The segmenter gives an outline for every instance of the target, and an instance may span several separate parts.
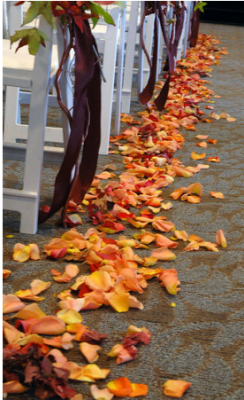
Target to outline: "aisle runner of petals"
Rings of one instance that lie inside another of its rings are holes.
[[[118,137],[112,138],[113,148],[110,153],[122,153],[125,170],[116,181],[116,166],[108,164],[100,174],[96,175],[90,190],[83,201],[93,225],[84,235],[74,227],[81,224],[80,212],[86,211],[70,201],[70,212],[66,223],[72,228],[63,234],[61,238],[53,238],[43,249],[49,259],[64,258],[68,263],[63,271],[51,270],[52,279],[60,284],[72,281],[70,289],[61,291],[57,296],[59,309],[55,315],[46,315],[38,305],[46,297],[38,296],[50,287],[52,280],[45,282],[37,279],[30,283],[30,288],[3,296],[3,314],[17,313],[3,321],[4,338],[6,343],[3,351],[4,359],[4,393],[21,393],[29,390],[42,399],[56,396],[78,400],[83,398],[67,385],[68,379],[92,383],[108,377],[110,369],[100,368],[96,363],[102,350],[102,342],[107,339],[107,334],[98,332],[85,326],[80,311],[100,308],[104,306],[111,307],[118,312],[126,312],[131,308],[143,309],[143,305],[134,294],[140,294],[146,289],[150,280],[156,278],[161,286],[171,295],[178,295],[180,282],[175,268],[165,269],[159,266],[161,261],[172,261],[176,259],[175,251],[179,241],[185,242],[184,251],[208,250],[216,252],[227,245],[224,233],[220,228],[216,233],[216,243],[211,242],[192,233],[178,230],[174,223],[164,216],[173,205],[173,201],[186,201],[193,204],[200,203],[203,192],[202,185],[198,182],[174,190],[170,195],[170,201],[165,201],[162,196],[164,187],[172,184],[177,177],[189,178],[210,166],[202,161],[219,162],[219,156],[207,157],[207,152],[192,151],[191,158],[201,162],[194,166],[185,166],[174,154],[182,147],[185,139],[179,128],[195,131],[199,122],[212,123],[214,119],[225,118],[228,123],[236,120],[225,113],[216,114],[211,104],[215,102],[212,98],[219,98],[207,87],[205,78],[211,70],[212,65],[218,64],[222,55],[228,54],[226,50],[217,48],[218,40],[212,36],[200,35],[197,47],[189,50],[187,58],[179,62],[175,73],[171,79],[169,95],[164,113],[158,113],[150,102],[145,111],[139,113],[137,120],[129,115],[122,115],[122,121],[130,125]],[[138,351],[150,343],[151,335],[147,328],[130,325],[120,343],[116,344],[107,355],[116,358],[116,365],[136,359]],[[118,397],[147,396],[148,386],[142,383],[131,383],[128,378],[122,377],[109,382],[106,388],[100,390],[95,384],[91,385],[91,394],[94,399],[111,399],[114,395]],[[37,244],[26,245],[17,243],[14,248],[13,259],[19,262],[41,259]],[[180,380],[169,380],[163,384],[164,395],[180,398],[192,383]],[[74,347],[73,341],[79,342],[79,350],[87,361],[88,365],[80,365],[67,359],[60,349],[68,350]],[[197,135],[198,147],[205,149],[216,144],[217,140],[206,135]],[[90,267],[91,274],[81,275],[81,268],[71,262],[86,262]],[[131,237],[125,236],[126,225],[137,229]],[[212,191],[208,195],[221,199],[225,197],[223,193]],[[207,116],[198,106],[204,102],[210,112]],[[145,249],[148,253],[146,257],[140,257],[135,250]],[[3,274],[4,280],[11,275],[11,270],[4,269]],[[120,233],[115,240],[107,235]],[[163,82],[158,82],[155,89],[161,89]],[[104,186],[102,180],[108,181]]]

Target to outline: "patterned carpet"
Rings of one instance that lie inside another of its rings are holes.
[[[199,124],[197,134],[207,134],[218,140],[217,145],[207,149],[208,156],[220,156],[221,163],[212,163],[209,170],[202,170],[197,177],[176,179],[174,184],[164,190],[164,199],[168,202],[170,193],[175,189],[200,180],[203,186],[202,202],[197,205],[176,201],[173,208],[167,212],[167,218],[176,224],[177,229],[198,235],[209,241],[214,241],[216,231],[223,228],[229,246],[218,253],[204,251],[194,252],[184,252],[181,244],[175,252],[178,258],[173,263],[167,262],[163,263],[163,268],[176,268],[181,282],[181,290],[176,297],[166,294],[155,280],[149,283],[148,289],[138,298],[144,305],[144,310],[130,309],[128,313],[119,314],[107,308],[84,312],[84,323],[92,328],[109,335],[103,346],[103,350],[98,363],[100,367],[111,368],[110,380],[120,376],[126,376],[133,382],[146,383],[149,387],[148,400],[167,399],[162,392],[162,385],[168,379],[184,379],[191,382],[193,386],[184,394],[184,399],[205,400],[244,400],[244,137],[243,133],[244,119],[244,86],[243,47],[244,27],[202,24],[200,29],[202,33],[210,33],[221,37],[221,45],[226,47],[230,54],[222,58],[219,66],[214,67],[210,81],[210,86],[221,98],[216,100],[214,107],[217,113],[225,111],[237,119],[235,123],[229,123],[221,119],[209,124]],[[60,237],[63,232],[56,216],[40,227],[36,235],[25,235],[18,233],[19,219],[18,213],[3,211],[3,265],[14,273],[4,282],[3,289],[5,295],[29,287],[29,283],[36,278],[46,281],[51,280],[50,268],[64,267],[65,260],[53,262],[42,256],[42,260],[37,262],[29,261],[20,265],[11,259],[14,243],[37,243],[41,249],[53,237]],[[120,342],[130,324],[148,328],[152,335],[151,344],[139,349],[137,358],[131,362],[116,366],[114,360],[109,359],[106,355],[113,345]],[[4,186],[20,186],[23,167],[21,163],[13,161],[3,163]],[[41,204],[50,204],[52,188],[57,168],[46,164],[43,173]],[[195,148],[195,132],[184,131],[185,141],[183,148],[177,155],[185,165],[195,165],[189,156]],[[60,292],[60,284],[54,282],[46,293],[46,298],[40,305],[44,312],[53,313],[57,310],[57,301],[52,294]],[[118,176],[123,170],[120,154],[99,157],[98,173],[102,171],[104,164],[116,164]],[[84,395],[85,400],[91,398],[89,385],[83,383],[71,385]],[[76,347],[65,354],[69,359],[80,363],[85,362]],[[59,111],[51,111],[50,120],[55,126],[59,124],[60,116]],[[223,200],[210,197],[209,191],[223,192],[225,196]],[[79,230],[83,233],[91,226],[87,216]],[[21,395],[8,395],[9,399],[30,399],[26,393]],[[142,108],[135,102],[133,106],[133,113]],[[129,228],[125,230],[128,236],[135,231]],[[81,265],[82,272],[88,272],[87,266]],[[138,255],[143,256],[145,250],[138,249]],[[11,239],[5,238],[10,234],[15,236]],[[176,303],[176,307],[170,307],[172,301]],[[64,284],[62,288],[68,288],[70,284]],[[103,381],[99,386],[104,387]]]

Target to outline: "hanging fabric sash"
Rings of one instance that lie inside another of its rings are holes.
[[[55,181],[54,194],[50,210],[47,212],[39,211],[39,223],[42,223],[63,207],[62,220],[65,226],[65,215],[68,203],[71,198],[76,202],[80,204],[92,182],[96,169],[101,135],[100,131],[101,95],[100,70],[94,54],[93,48],[96,44],[88,22],[81,19],[75,19],[73,25],[75,41],[75,82],[73,114],[71,124],[71,131],[67,147],[63,161]],[[81,162],[79,162],[79,157],[81,146],[84,141],[83,152]],[[75,166],[75,176],[72,180],[72,171]]]
[[[194,10],[192,15],[191,22],[191,26],[190,43],[190,47],[195,47],[197,43],[198,34],[199,30],[200,16],[200,10],[198,9],[196,10]],[[195,0],[194,5],[194,6],[199,2]]]
[[[175,35],[173,39],[169,39],[166,30],[166,19],[162,9],[162,3],[166,2],[154,1],[156,2],[145,2],[150,4],[150,8],[146,3],[145,10],[151,10],[155,13],[154,34],[154,42],[152,64],[150,66],[150,74],[148,82],[146,86],[142,92],[139,97],[143,105],[150,100],[153,94],[154,86],[156,82],[157,57],[158,41],[158,26],[157,19],[159,19],[160,24],[163,36],[167,50],[167,58],[169,67],[169,71],[168,76],[161,91],[157,97],[154,102],[158,110],[161,111],[164,107],[168,94],[171,74],[175,68],[175,61],[177,49],[182,31],[184,23],[184,13],[185,7],[182,1],[182,6],[179,11],[180,15],[176,14],[179,19],[176,25]],[[144,23],[145,15],[142,19],[142,24]]]
[[[145,9],[142,18],[140,30],[140,36],[142,48],[146,55],[150,68],[150,73],[148,83],[144,89],[139,95],[140,102],[145,105],[151,98],[153,94],[156,78],[157,63],[158,53],[158,30],[157,9],[156,2],[150,2],[145,2]],[[153,13],[155,14],[154,27],[154,39],[153,56],[151,64],[150,59],[145,47],[143,36],[142,31],[143,33],[143,27],[145,20],[146,15],[149,15]],[[152,8],[150,7],[150,3],[151,3]]]

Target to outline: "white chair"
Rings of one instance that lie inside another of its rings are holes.
[[[28,138],[26,148],[25,164],[23,186],[21,190],[17,189],[3,188],[3,209],[18,211],[21,215],[20,231],[23,233],[35,233],[37,229],[40,188],[41,174],[43,159],[44,138],[46,123],[48,95],[50,87],[55,71],[51,71],[52,33],[52,29],[43,18],[40,18],[40,29],[45,32],[50,39],[46,44],[46,48],[41,46],[35,58],[33,72],[27,71],[23,69],[23,65],[18,65],[22,57],[14,54],[15,62],[11,67],[7,68],[3,56],[3,84],[9,86],[27,88],[31,90],[30,113],[28,132]],[[8,155],[13,159],[13,154]],[[5,149],[9,150],[7,144]],[[15,105],[11,105],[13,110]]]
[[[145,1],[133,1],[128,3],[127,12],[128,18],[127,25],[125,61],[122,94],[122,112],[126,113],[130,112],[131,97],[132,93],[133,75],[135,72],[137,75],[137,93],[139,94],[148,81],[150,69],[147,59],[141,47],[139,34],[141,19],[145,5]],[[145,46],[150,57],[151,57],[152,53],[154,33],[154,25],[155,15],[153,14],[146,17],[143,29],[143,34]],[[158,48],[158,56],[156,80],[161,72],[163,54],[164,42],[160,27],[158,26],[159,33]],[[134,66],[137,60],[137,67]]]
[[[52,40],[47,42],[46,48],[40,48],[35,58],[29,55],[27,49],[22,49],[16,54],[9,47],[9,43],[5,42],[5,48],[3,54],[3,84],[8,88],[21,88],[31,91],[30,110],[29,125],[25,127],[25,137],[28,144],[3,142],[3,158],[10,159],[25,160],[25,164],[23,188],[22,190],[3,188],[3,208],[17,211],[21,213],[21,220],[20,231],[23,233],[35,233],[37,229],[39,200],[40,194],[40,182],[43,159],[48,162],[61,164],[64,152],[62,148],[52,148],[44,147],[44,138],[46,125],[47,107],[50,87],[53,83],[56,71],[56,68],[51,68],[51,56],[53,49]],[[40,29],[45,32],[48,37],[52,37],[52,28],[41,18]],[[114,17],[116,24],[116,32],[118,32],[118,22],[120,10],[117,8],[114,12]],[[115,72],[107,75],[108,79],[107,81],[113,89],[114,76]],[[111,43],[117,42],[110,33],[111,42],[107,40],[107,52],[111,51]],[[108,152],[109,132],[107,130],[106,144],[103,152]],[[11,104],[7,103],[6,106],[11,106],[12,113],[16,111],[18,104]],[[106,63],[104,70],[108,70],[111,65],[109,64],[106,69]],[[104,97],[104,102],[108,102],[108,98]],[[117,49],[112,54],[116,54]],[[8,110],[10,118],[11,113]],[[119,83],[121,86],[121,78]],[[120,60],[122,64],[122,57]],[[102,143],[104,143],[102,136]]]
[[[101,110],[101,143],[99,151],[99,154],[108,154],[110,133],[111,133],[111,126],[113,106],[114,90],[115,86],[116,66],[117,64],[117,71],[115,103],[115,134],[119,134],[120,124],[121,96],[123,70],[124,48],[125,15],[124,10],[121,10],[119,7],[115,7],[110,10],[115,26],[111,25],[97,24],[95,28],[92,32],[96,40],[98,48],[99,54],[102,54],[103,61],[102,63],[102,70],[106,81],[102,80],[101,95],[102,93]]]
[[[183,58],[187,57],[186,56],[186,52],[189,46],[189,39],[190,29],[191,17],[194,10],[194,2],[192,1],[186,1],[185,4],[187,10],[186,23],[185,31],[184,36],[185,34],[183,49]]]
[[[194,6],[194,2],[190,1],[185,1],[184,4],[185,8],[184,9],[184,23],[177,49],[176,61],[180,60],[183,56],[184,59],[186,55],[186,51],[188,47],[188,40],[190,25],[190,20],[191,14],[193,11]]]
[[[112,9],[111,14],[115,22],[115,26],[98,24],[93,32],[98,44],[99,52],[103,53],[103,65],[102,63],[103,72],[106,78],[106,82],[102,81],[102,102],[101,125],[101,145],[99,151],[100,154],[108,154],[109,144],[109,139],[111,131],[111,126],[113,99],[113,95],[115,79],[115,71],[117,56],[117,48],[119,48],[118,55],[117,89],[116,94],[115,134],[119,134],[120,125],[121,91],[123,68],[124,36],[124,12],[118,6]],[[28,125],[21,124],[20,115],[20,103],[28,103],[30,98],[28,91],[24,91],[17,87],[8,87],[7,85],[5,95],[5,116],[4,141],[10,143],[15,143],[17,139],[26,139],[27,135]],[[63,129],[55,127],[46,127],[45,136],[45,142],[63,143],[67,144],[68,130],[65,119],[64,124],[66,133],[63,138]],[[12,22],[10,19],[9,30],[10,36],[14,33],[13,28],[19,25],[22,20],[19,7],[15,7],[12,11]],[[72,86],[71,79],[67,72],[62,81],[61,85],[67,85],[68,88]],[[72,108],[72,97],[69,90],[66,90],[66,103],[68,103],[68,108]],[[49,105],[58,106],[55,96],[49,96]],[[56,53],[53,58],[57,60],[57,48],[54,44],[53,53]],[[8,46],[8,42],[4,42],[4,50]],[[58,34],[58,39],[62,36]],[[30,70],[32,63],[30,60]],[[61,58],[61,54],[59,54],[59,59]],[[15,107],[13,110],[13,103]]]
[[[9,39],[15,32],[15,30],[21,29],[21,25],[23,21],[23,6],[14,6],[15,2],[3,2],[6,11],[4,20],[5,22],[5,35],[6,39],[3,40],[3,66],[5,75],[9,73],[12,69],[12,65],[18,60],[18,66],[20,67],[22,76],[26,76],[26,69],[30,75],[33,69],[34,63],[34,57],[29,55],[25,48],[14,54],[14,50],[10,51],[10,44]],[[5,85],[5,104],[4,127],[4,142],[11,143],[16,143],[16,139],[27,139],[28,129],[28,125],[21,122],[21,104],[30,104],[30,89],[24,85],[23,87],[11,86]],[[69,127],[67,119],[63,117],[63,128],[46,126],[45,133],[45,142],[63,143],[67,145],[69,133]],[[64,100],[68,108],[72,108],[72,91],[68,89],[72,86],[70,77],[67,71],[69,67],[66,65],[64,69],[66,70],[61,79],[60,85],[64,95]],[[57,71],[58,63],[62,56],[62,49],[63,47],[61,33],[55,36],[55,41],[59,41],[59,45],[53,43],[52,50],[52,59],[51,66],[52,76]],[[48,100],[48,105],[59,107],[56,96],[49,93]],[[17,73],[19,77],[20,72]]]

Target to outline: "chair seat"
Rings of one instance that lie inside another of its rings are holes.
[[[20,86],[20,82],[22,88],[32,88],[32,73],[34,66],[35,57],[29,54],[27,46],[19,49],[16,54],[15,49],[17,48],[17,44],[15,42],[10,49],[10,42],[7,38],[2,40],[3,50],[3,85],[10,86]],[[58,52],[57,45],[53,45],[52,52],[51,73],[50,78],[52,81],[55,76],[58,66]]]

